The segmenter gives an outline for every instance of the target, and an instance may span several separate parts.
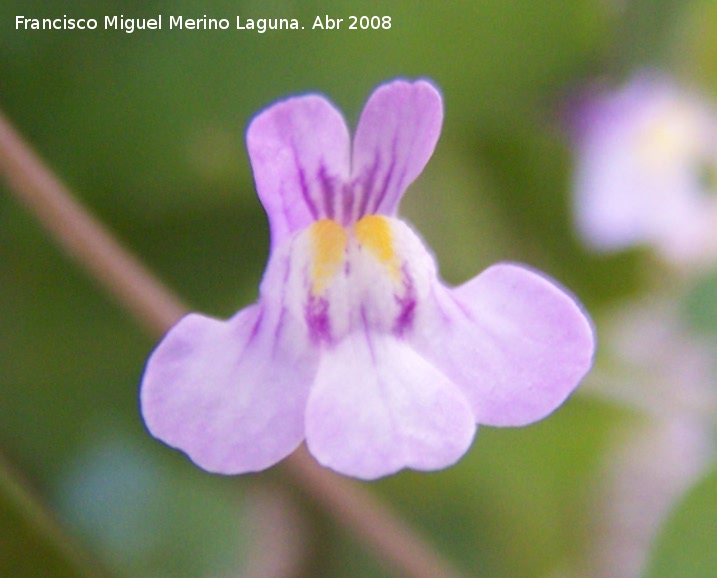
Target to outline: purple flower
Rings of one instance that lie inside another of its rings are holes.
[[[580,233],[591,246],[602,251],[615,251],[635,245],[650,246],[667,261],[676,264],[696,264],[714,261],[717,253],[717,112],[711,103],[677,85],[664,75],[644,72],[617,90],[598,93],[585,100],[578,114],[577,154],[574,183],[576,221]]]
[[[430,83],[397,81],[380,86],[371,96],[359,120],[352,146],[343,116],[323,96],[311,95],[287,99],[260,113],[250,124],[246,140],[259,196],[267,212],[271,230],[271,252],[257,302],[224,322],[197,314],[187,315],[167,334],[148,361],[141,389],[142,410],[148,429],[161,440],[186,452],[200,468],[230,475],[266,469],[293,452],[304,439],[318,462],[343,474],[371,480],[407,468],[435,470],[455,463],[470,447],[478,423],[499,426],[519,426],[544,418],[564,401],[591,366],[594,347],[592,325],[572,298],[543,276],[514,264],[495,265],[457,289],[448,288],[439,280],[434,260],[412,228],[395,216],[401,196],[430,159],[439,135],[443,116],[441,96]]]

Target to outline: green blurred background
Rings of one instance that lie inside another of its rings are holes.
[[[619,80],[645,66],[659,66],[713,94],[717,89],[717,3],[710,1],[487,0],[450,2],[244,1],[171,2],[4,0],[0,6],[0,106],[52,167],[121,240],[197,310],[224,317],[254,300],[268,250],[268,225],[255,193],[244,144],[244,131],[253,114],[278,98],[309,91],[324,93],[343,109],[352,127],[368,94],[377,84],[395,77],[429,77],[443,90],[445,127],[433,160],[405,198],[403,210],[435,251],[445,280],[458,284],[497,260],[522,260],[553,275],[579,295],[600,325],[603,312],[626,299],[647,294],[645,269],[653,262],[639,251],[611,257],[593,256],[578,243],[570,219],[571,154],[562,114],[575,91],[594,78]],[[219,478],[197,470],[182,456],[148,437],[138,413],[138,384],[145,360],[156,342],[56,247],[0,180],[0,450],[8,462],[0,511],[0,576],[75,576],[101,565],[114,576],[145,577],[241,576],[247,570],[256,533],[252,495],[266,485],[295,502],[301,522],[304,576],[368,577],[389,575],[368,552],[274,472],[240,478]],[[634,411],[590,393],[578,393],[549,420],[523,430],[481,430],[469,455],[454,468],[434,474],[403,473],[370,485],[472,577],[566,577],[590,552],[594,531],[595,487],[611,442],[635,418]],[[103,19],[106,14],[137,18],[165,16],[162,31],[16,31],[16,15]],[[168,30],[168,15],[191,17],[296,17],[306,30],[273,32]],[[22,486],[46,503],[72,538],[38,527]],[[348,15],[391,16],[391,30],[346,30]],[[342,30],[310,30],[316,15],[345,18]]]

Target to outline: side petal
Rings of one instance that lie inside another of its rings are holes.
[[[315,363],[299,342],[293,351],[287,348],[282,329],[259,304],[241,311],[226,323],[193,313],[186,316],[168,333],[148,360],[141,388],[141,408],[146,425],[152,434],[166,443],[183,451],[199,466],[211,472],[233,474],[263,470],[290,454],[302,442],[304,431],[304,412],[309,386],[315,372]]]
[[[247,145],[258,194],[270,221],[272,245],[274,247],[295,231],[304,228],[314,221],[325,217],[332,218],[338,206],[343,185],[348,180],[350,146],[348,129],[342,116],[325,98],[315,95],[287,99],[272,106],[255,117],[247,130]]]
[[[418,350],[459,386],[470,401],[478,423],[497,426],[520,426],[542,419],[563,403],[591,367],[594,353],[594,336],[591,323],[574,299],[548,279],[521,266],[499,263],[457,289],[449,290],[441,286],[435,288],[437,308],[421,321],[422,326],[413,339]]]
[[[443,116],[442,100],[438,91],[427,81],[408,82],[404,81],[394,81],[378,88],[370,97],[359,119],[354,140],[352,163],[352,177],[360,192],[359,212],[357,218],[370,214],[378,213],[393,216],[406,189],[422,171],[433,152],[440,134]]]
[[[441,469],[454,463],[466,452],[474,437],[476,426],[471,410],[462,393],[443,375],[401,341],[386,334],[369,334],[356,330],[338,343],[335,348],[323,352],[315,383],[310,394],[306,416],[307,447],[320,463],[341,473],[365,479],[373,479],[393,473],[403,468],[426,470]]]

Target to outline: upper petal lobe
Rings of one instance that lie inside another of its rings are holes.
[[[359,188],[362,203],[359,218],[368,214],[377,213],[394,216],[403,193],[422,171],[433,152],[440,134],[443,116],[442,97],[431,84],[425,81],[411,83],[404,81],[394,81],[378,88],[370,97],[359,119],[354,140],[352,163],[352,178]]]
[[[332,218],[337,199],[349,175],[349,132],[343,117],[324,97],[309,95],[279,102],[258,115],[252,122],[247,132],[247,145],[259,197],[270,220],[272,247],[276,246],[292,233],[308,226],[314,221],[324,217]]]

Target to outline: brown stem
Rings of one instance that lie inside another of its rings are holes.
[[[144,326],[154,333],[162,334],[188,310],[178,298],[164,288],[158,280],[133,256],[116,241],[102,224],[96,219],[73,197],[68,189],[47,167],[14,129],[6,117],[0,111],[0,171],[5,177],[11,189],[53,236],[60,246],[65,250],[110,292]]]
[[[245,507],[249,510],[248,550],[245,560],[245,568],[241,578],[298,578],[301,574],[307,558],[307,544],[305,529],[305,521],[298,510],[293,492],[287,491],[286,485],[269,482],[264,478],[251,485],[245,498]]]
[[[85,208],[75,200],[69,191],[30,148],[0,111],[0,173],[4,174],[12,192],[24,203],[53,236],[58,244],[62,247],[128,309],[141,325],[158,335],[164,334],[187,311],[187,307],[155,278],[136,258],[129,254]],[[286,460],[284,466],[297,484],[339,524],[349,529],[399,574],[411,578],[454,578],[459,576],[444,559],[421,539],[399,518],[362,486],[319,467],[302,448]]]
[[[386,562],[402,575],[408,578],[459,578],[459,574],[428,544],[372,494],[359,484],[319,467],[302,445],[297,451],[284,461],[283,465],[307,494],[318,504],[330,513],[339,523],[348,528],[370,548],[380,553]]]

